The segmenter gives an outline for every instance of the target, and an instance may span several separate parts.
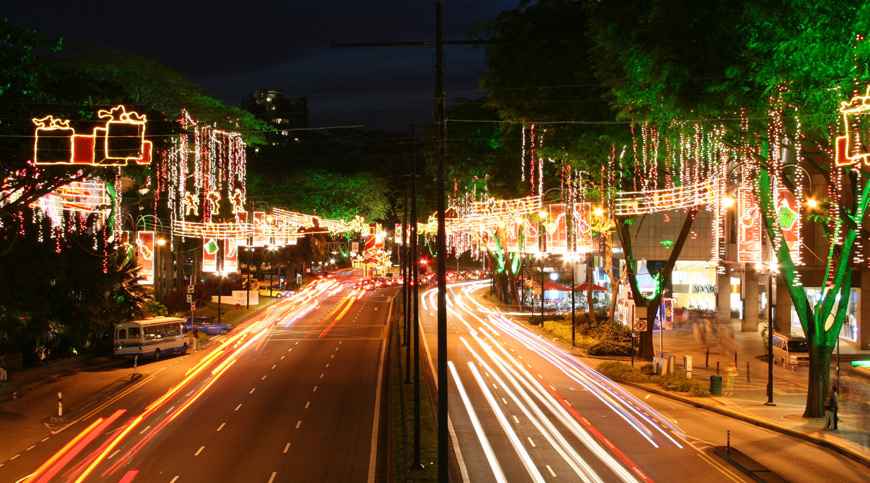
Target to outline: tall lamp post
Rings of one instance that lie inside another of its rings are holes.
[[[541,327],[543,330],[544,324],[544,282],[545,284],[544,275],[544,270],[543,253],[538,252],[538,256],[540,263],[540,267],[541,277],[540,281],[541,285]]]
[[[577,257],[576,252],[572,252],[568,255],[568,259],[571,263],[571,321],[572,333],[571,335],[572,347],[575,346],[576,328],[575,303],[575,294],[576,288],[575,273]]]

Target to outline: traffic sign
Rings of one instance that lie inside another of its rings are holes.
[[[646,331],[647,327],[647,321],[644,319],[636,319],[634,329],[635,331],[642,332]]]
[[[194,311],[196,309],[196,305],[195,303],[191,303],[191,309],[189,310]]]
[[[187,293],[189,294],[193,294],[195,290],[194,291],[195,287],[194,285],[189,285],[187,288]]]
[[[193,301],[193,295],[191,294],[187,294],[186,298],[188,303],[192,303]]]

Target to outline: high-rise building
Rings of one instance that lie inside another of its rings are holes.
[[[309,127],[309,111],[307,105],[307,98],[303,97],[294,99],[284,98],[281,90],[260,89],[251,93],[249,97],[242,99],[242,108],[252,113],[258,118],[268,123],[275,128],[277,132],[268,136],[269,140],[274,144],[291,140],[295,137],[292,130]]]

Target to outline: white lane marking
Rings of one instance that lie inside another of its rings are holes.
[[[651,395],[652,394],[647,394],[644,399],[649,399]]]
[[[285,357],[283,354],[280,359],[283,360]]]
[[[44,442],[48,440],[50,437],[51,436],[47,437],[41,440],[40,442]]]
[[[171,412],[175,409],[175,406],[174,406],[170,408],[165,412],[165,414],[169,414]]]
[[[330,364],[328,362],[325,367],[328,368]]]
[[[143,434],[149,430],[151,426],[149,426],[151,425],[147,426],[139,433],[140,435]]]
[[[344,342],[342,341],[340,341],[339,344],[340,345]]]
[[[548,470],[553,477],[555,477],[557,476],[549,465],[545,465]]]
[[[527,437],[527,438],[529,442],[532,447],[536,447],[535,443],[534,442],[531,438],[532,437]]]
[[[519,424],[519,420],[516,415],[512,415],[513,418],[517,424]]]
[[[330,359],[333,359],[334,358],[334,354],[332,355],[331,355]]]
[[[268,483],[272,483],[274,480],[276,476],[276,472],[273,472],[271,475],[270,480],[269,478]]]
[[[506,405],[508,404],[507,400],[503,397],[501,398],[504,404]]]
[[[107,457],[107,459],[112,459],[119,451],[120,453],[120,449],[116,449],[112,454]]]
[[[320,376],[320,380],[321,379],[324,377],[324,373],[323,372]]]
[[[285,447],[283,453],[286,454],[288,452],[291,445],[292,444],[288,442]]]
[[[218,432],[221,431],[226,424],[226,422],[225,422],[221,424],[217,430]]]
[[[264,375],[261,379],[261,381],[266,379],[267,375]]]
[[[15,459],[19,457],[20,455],[21,454],[17,454],[11,458],[10,457],[10,461]]]
[[[271,369],[274,370],[276,368],[277,364],[273,365]],[[283,359],[283,356],[282,357]]]
[[[313,392],[316,392],[318,386],[314,386]]]
[[[187,397],[194,393],[195,391],[195,389],[190,391],[184,396]]]
[[[176,475],[170,482],[170,483],[174,483],[178,480],[179,476],[180,475]]]
[[[305,409],[308,409],[310,404],[310,401],[308,401],[307,403],[306,401]]]
[[[242,406],[241,402],[235,409],[235,411],[238,411]]]
[[[29,451],[35,447],[37,445],[33,445],[29,447],[24,451]]]
[[[256,389],[256,387],[252,388],[249,392],[249,394],[253,394],[253,393]]]
[[[301,421],[300,419],[297,423],[298,424],[294,427],[297,429],[301,426]]]
[[[299,344],[299,341],[298,341],[294,344],[297,345]]]
[[[195,456],[197,456],[204,450],[205,446],[201,446],[199,450],[195,453]]]

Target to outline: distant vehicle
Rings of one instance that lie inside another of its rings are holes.
[[[132,358],[136,356],[158,360],[164,355],[175,353],[186,354],[188,347],[188,337],[184,330],[184,320],[174,317],[156,317],[147,319],[121,323],[115,325],[114,338],[114,353],[117,358]]]
[[[773,351],[774,363],[778,362],[782,365],[809,365],[809,358],[808,345],[806,339],[802,337],[795,337],[774,333],[773,338]]]
[[[232,326],[226,324],[222,324],[215,323],[212,317],[208,316],[194,316],[193,324],[191,324],[190,317],[185,317],[184,322],[186,330],[191,330],[194,326],[201,332],[209,335],[224,334],[229,333],[232,328]]]

